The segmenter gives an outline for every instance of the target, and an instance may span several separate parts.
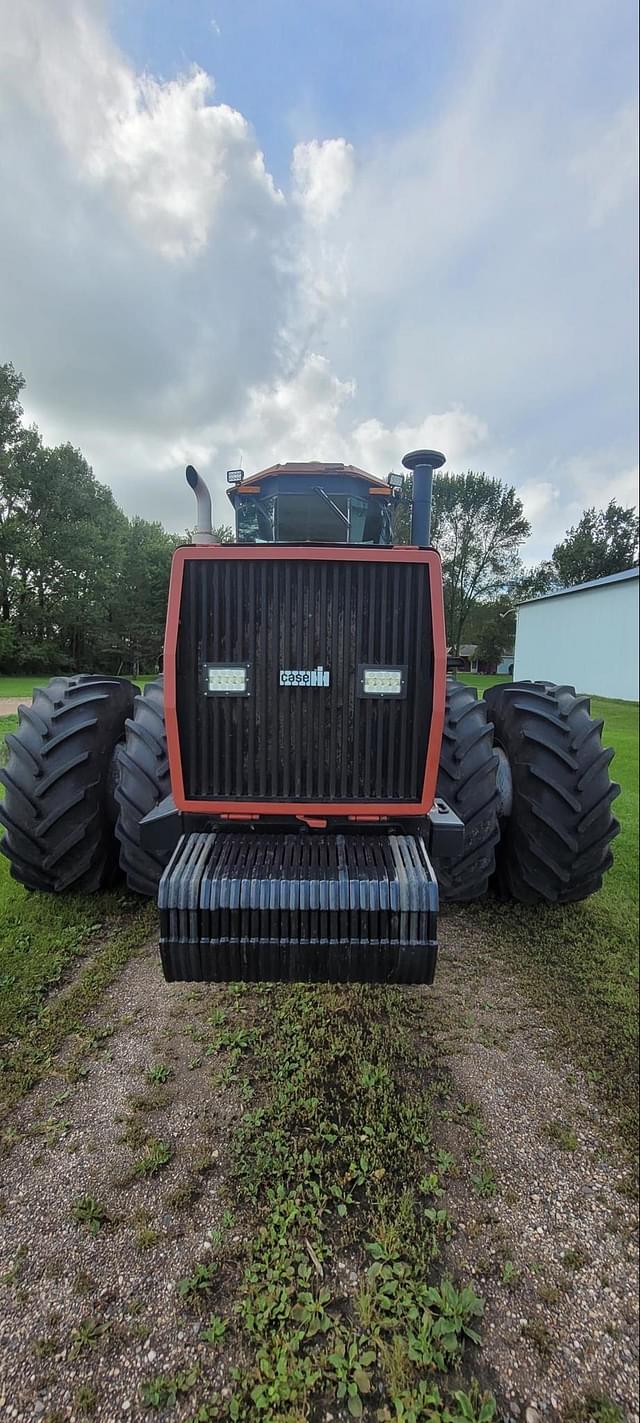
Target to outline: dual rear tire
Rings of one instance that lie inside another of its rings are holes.
[[[450,678],[447,685],[445,720],[437,792],[461,818],[466,830],[464,850],[457,858],[433,859],[443,900],[466,901],[482,896],[493,881],[502,894],[525,903],[568,903],[594,894],[612,862],[611,843],[619,828],[610,808],[620,788],[608,778],[613,751],[601,748],[602,722],[591,718],[588,698],[577,697],[573,688],[544,683],[520,682],[495,686],[479,701],[474,690]],[[20,707],[18,732],[8,735],[9,761],[0,778],[6,789],[0,820],[7,829],[0,846],[11,862],[12,875],[29,889],[56,892],[71,889],[93,892],[112,883],[119,864],[132,891],[153,898],[168,857],[150,852],[141,842],[140,820],[171,792],[164,723],[162,677],[146,685],[142,694],[126,679],[80,676],[55,679],[34,694],[32,707]]]
[[[603,876],[613,863],[611,844],[620,827],[610,808],[621,787],[610,780],[609,767],[615,751],[601,746],[602,720],[591,718],[589,698],[576,695],[574,688],[545,682],[521,682],[491,687],[485,695],[498,753],[511,770],[510,814],[504,818],[497,861],[497,883],[502,896],[530,904],[543,903],[565,904],[587,898],[601,887]]]
[[[612,865],[611,842],[620,829],[610,807],[621,789],[608,775],[614,752],[601,746],[602,721],[591,718],[588,698],[577,696],[573,688],[544,682],[520,682],[493,686],[479,702],[475,690],[450,678],[448,682],[438,792],[461,818],[466,830],[464,851],[456,860],[433,860],[443,900],[460,901],[482,896],[492,880],[501,896],[526,903],[567,903],[584,899],[600,889],[605,871]]]
[[[30,890],[94,892],[112,885],[120,867],[132,891],[154,898],[165,861],[142,848],[140,841],[140,821],[170,790],[164,725],[162,677],[146,685],[143,692],[126,679],[79,676],[54,678],[45,688],[35,690],[31,707],[20,706],[18,730],[7,735],[8,761],[0,776],[6,792],[0,807],[0,823],[6,826],[0,849],[10,859],[12,876]]]
[[[89,893],[110,885],[118,869],[117,843],[114,837],[116,813],[112,759],[126,719],[132,712],[137,688],[127,680],[92,676],[56,677],[44,688],[35,689],[31,707],[20,706],[18,731],[7,735],[8,761],[0,776],[6,792],[0,808],[0,820],[7,830],[0,843],[0,848],[9,859],[13,876],[29,889],[56,892],[73,889]]]

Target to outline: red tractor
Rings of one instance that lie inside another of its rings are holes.
[[[97,890],[111,882],[119,864],[132,891],[158,899],[162,964],[168,980],[281,980],[433,981],[436,960],[438,900],[473,900],[495,880],[501,893],[527,903],[566,903],[592,895],[612,861],[610,843],[619,828],[610,808],[619,788],[608,778],[612,752],[601,747],[601,723],[591,718],[588,700],[569,687],[527,682],[495,685],[478,701],[475,690],[447,677],[441,563],[429,540],[433,473],[445,460],[437,451],[416,451],[402,461],[413,473],[411,545],[393,544],[398,489],[352,466],[316,463],[276,465],[246,479],[240,470],[228,472],[237,528],[235,544],[213,542],[209,491],[191,465],[186,472],[199,506],[194,542],[177,550],[172,564],[162,676],[139,690],[126,680],[92,676],[57,677],[37,692],[8,740],[2,847],[15,877],[31,891]]]

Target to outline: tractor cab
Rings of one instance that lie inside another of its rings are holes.
[[[228,470],[229,496],[234,508],[236,525],[236,542],[240,544],[313,543],[325,545],[346,544],[389,546],[393,543],[392,512],[394,493],[390,485],[351,465],[315,462],[305,463],[292,462],[274,465],[246,478],[242,470]]]

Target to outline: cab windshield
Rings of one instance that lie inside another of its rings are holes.
[[[316,485],[297,492],[285,492],[272,495],[239,495],[236,504],[237,541],[251,543],[274,542],[297,542],[373,544],[391,544],[390,499],[377,494],[364,497],[332,492],[330,487]]]

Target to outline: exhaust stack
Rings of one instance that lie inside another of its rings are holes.
[[[411,534],[411,544],[420,547],[428,547],[430,543],[433,476],[434,470],[440,468],[446,461],[445,455],[435,450],[418,450],[406,454],[402,461],[404,467],[413,471],[413,488]]]
[[[207,486],[205,482],[192,465],[187,465],[186,470],[186,479],[195,494],[197,506],[197,522],[193,537],[194,544],[205,545],[210,545],[218,542],[213,533],[212,526],[212,518],[211,497]]]

